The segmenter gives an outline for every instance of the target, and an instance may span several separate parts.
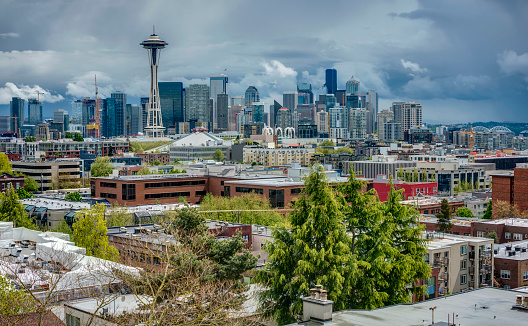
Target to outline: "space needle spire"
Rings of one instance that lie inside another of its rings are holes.
[[[144,129],[147,136],[156,137],[162,137],[165,129],[163,126],[158,85],[158,68],[161,51],[168,43],[160,39],[155,33],[153,28],[153,34],[146,40],[139,44],[149,51],[148,52],[151,72],[151,82],[149,100],[147,111],[147,124]]]

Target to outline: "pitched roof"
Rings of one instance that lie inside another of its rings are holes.
[[[33,312],[35,313],[19,314],[20,315],[4,316],[0,315],[0,324],[5,325],[28,326],[39,325],[39,320],[40,316],[38,312]],[[45,326],[66,326],[66,324],[53,313],[49,311],[42,316],[42,321],[40,325]]]

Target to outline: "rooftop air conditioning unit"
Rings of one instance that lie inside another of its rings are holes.
[[[122,233],[126,233],[127,229],[126,227],[120,227],[120,232]]]

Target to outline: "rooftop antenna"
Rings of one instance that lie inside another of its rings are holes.
[[[153,25],[153,35],[155,35],[155,25]]]

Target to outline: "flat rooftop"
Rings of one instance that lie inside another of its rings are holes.
[[[488,287],[412,304],[400,304],[372,310],[347,310],[333,313],[333,325],[362,326],[393,325],[431,325],[432,312],[429,308],[434,307],[435,325],[447,325],[449,314],[451,324],[453,313],[458,316],[455,324],[469,326],[498,325],[527,325],[528,313],[512,308],[519,292]]]
[[[77,202],[60,199],[45,197],[35,197],[33,198],[29,198],[21,199],[22,204],[25,205],[40,207],[45,207],[50,210],[64,210],[68,209],[75,210],[80,210],[86,208],[90,208],[90,202]]]
[[[437,233],[427,233],[428,235],[433,234],[433,238],[429,238],[430,240],[427,244],[427,249],[432,250],[444,248],[447,248],[453,245],[466,243],[469,242],[476,243],[489,244],[493,243],[493,239],[476,237],[447,234]]]
[[[474,218],[453,217],[451,221],[454,225],[461,226],[465,226],[470,227],[473,222],[482,221],[482,219]],[[436,216],[432,215],[421,215],[420,218],[420,222],[423,223],[429,223],[436,224],[438,219]]]
[[[513,242],[509,243],[497,244],[494,247],[494,258],[498,258],[514,260],[528,260],[528,240],[521,241]]]
[[[523,227],[528,227],[528,219],[518,218],[505,218],[505,219],[485,220],[479,220],[479,222],[489,224],[501,225],[502,224],[510,226]]]

